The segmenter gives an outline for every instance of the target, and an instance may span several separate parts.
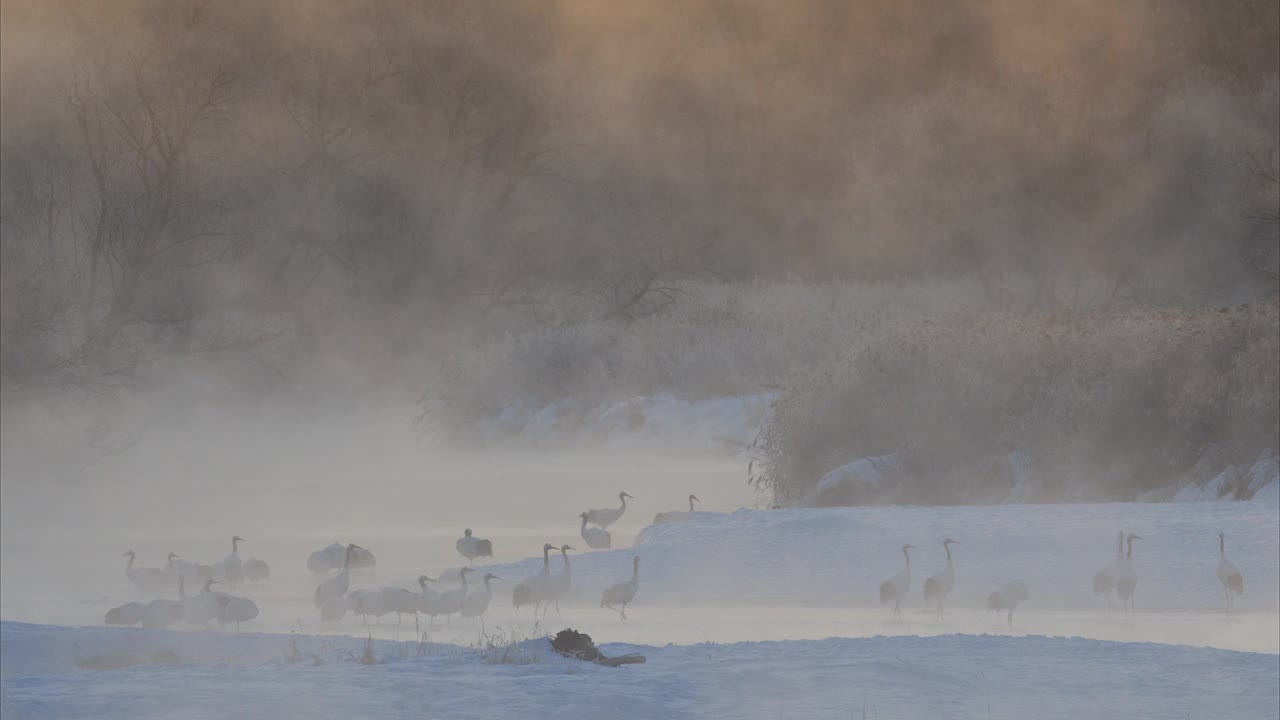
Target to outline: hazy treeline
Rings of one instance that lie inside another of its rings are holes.
[[[1277,124],[1280,120],[1280,10],[1272,0],[999,3],[662,1],[619,4],[585,0],[308,2],[2,0],[0,92],[1,381],[10,407],[55,389],[121,387],[181,375],[254,392],[319,382],[421,389],[432,373],[527,332],[557,342],[577,326],[615,336],[638,321],[703,301],[695,288],[724,283],[969,283],[982,310],[1019,314],[1108,306],[1192,306],[1273,296],[1277,288]],[[812,370],[811,356],[779,351],[775,368],[749,374],[783,379]],[[546,393],[546,375],[526,371],[529,393]],[[692,387],[671,364],[651,376]],[[556,364],[562,376],[589,361]]]

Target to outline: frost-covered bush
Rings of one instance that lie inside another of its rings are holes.
[[[953,313],[897,322],[858,344],[839,360],[807,374],[779,403],[759,442],[760,483],[772,489],[780,503],[795,503],[808,494],[825,472],[862,457],[896,456],[899,469],[895,492],[869,501],[916,503],[994,502],[1008,498],[1017,481],[1021,499],[1033,501],[1133,499],[1138,492],[1171,486],[1197,466],[1247,465],[1280,450],[1280,314],[1273,302],[1200,311],[1134,310],[1074,317],[1062,315],[1022,316]],[[827,502],[862,502],[870,499],[836,495]]]

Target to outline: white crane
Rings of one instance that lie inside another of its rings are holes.
[[[638,589],[638,570],[640,559],[637,555],[633,560],[633,574],[630,580],[611,586],[602,592],[600,607],[619,612],[621,620],[626,621],[627,617],[625,613],[626,605],[633,601]]]
[[[458,553],[469,561],[470,565],[476,557],[493,557],[492,544],[490,540],[473,537],[472,530],[468,528],[464,530],[464,536],[456,541],[456,548]]]
[[[906,597],[911,585],[909,549],[916,549],[914,545],[906,544],[902,546],[902,551],[906,560],[904,567],[897,575],[881,584],[880,589],[880,600],[881,604],[894,601],[894,615],[901,617],[901,603]]]
[[[588,517],[588,513],[584,512],[579,514],[582,521],[580,533],[586,544],[589,548],[596,549],[607,549],[611,548],[611,535],[606,530],[599,528],[587,528]]]
[[[440,614],[439,592],[426,587],[426,582],[437,582],[425,575],[419,575],[418,582],[421,591],[418,595],[417,602],[417,612],[429,616],[429,623],[433,623],[435,616]],[[415,623],[417,623],[416,615],[415,617]]]
[[[183,618],[186,623],[194,627],[207,627],[208,623],[217,617],[217,604],[215,596],[210,592],[211,580],[206,581],[202,592],[192,597],[188,597],[185,592],[185,576],[179,575],[179,594],[180,600],[183,604]]]
[[[382,589],[382,601],[388,612],[394,612],[397,616],[397,630],[402,623],[402,616],[407,613],[416,615],[418,606],[418,594],[408,589],[388,586]]]
[[[1244,587],[1243,577],[1239,569],[1225,557],[1225,534],[1221,530],[1219,534],[1220,542],[1220,559],[1217,569],[1217,576],[1224,589],[1224,593],[1226,600],[1226,612],[1229,617],[1234,609],[1234,600],[1233,595],[1242,595]]]
[[[346,596],[347,608],[356,615],[362,616],[363,621],[367,624],[367,617],[371,615],[375,617],[375,622],[380,621],[381,616],[387,613],[389,609],[385,606],[383,593],[379,590],[360,589],[350,591]]]
[[[689,519],[694,512],[694,502],[701,502],[695,495],[691,494],[688,496],[689,504],[689,509],[687,512],[683,511],[674,511],[658,513],[654,519],[653,524],[667,524],[684,522]]]
[[[437,614],[447,616],[461,612],[464,606],[467,595],[467,574],[474,571],[469,567],[460,568],[459,578],[460,586],[456,589],[439,593],[436,602]]]
[[[628,498],[633,499],[635,498],[624,491],[618,494],[621,504],[620,508],[599,509],[592,509],[587,511],[588,518],[588,522],[604,528],[616,521],[623,515],[626,509],[626,501]]]
[[[1019,581],[1012,581],[1002,586],[990,594],[988,600],[988,609],[992,611],[1008,610],[1008,626],[1012,626],[1013,613],[1019,602],[1025,602],[1030,595],[1027,586]]]
[[[225,558],[218,569],[219,581],[226,583],[236,583],[240,582],[242,573],[242,565],[241,560],[238,555],[238,542],[244,540],[238,536],[233,536],[231,541],[233,549],[232,554]]]
[[[104,623],[108,625],[123,625],[127,626],[139,624],[143,621],[147,608],[143,603],[134,601],[108,610],[105,616]]]
[[[121,556],[129,558],[126,568],[126,576],[138,589],[151,594],[158,594],[163,592],[166,587],[165,574],[162,569],[154,568],[134,567],[136,557],[136,553],[131,549]]]
[[[270,577],[270,570],[269,566],[265,561],[255,558],[251,558],[244,561],[242,572],[243,579],[247,581],[254,581],[265,580]]]
[[[489,582],[500,577],[487,572],[483,577],[483,590],[467,595],[460,616],[473,618],[480,617],[482,630],[484,626],[483,621],[483,616],[487,610],[492,597],[492,590]]]
[[[172,600],[165,598],[156,598],[147,604],[142,621],[144,627],[152,629],[164,629],[184,619],[184,603],[180,600]],[[182,580],[180,574],[177,578],[179,585],[179,594],[181,599],[182,590],[181,586]]]
[[[923,591],[925,601],[936,603],[938,616],[941,617],[943,613],[942,607],[946,597],[954,587],[955,579],[955,573],[950,548],[950,544],[960,544],[948,537],[942,543],[947,556],[946,565],[942,573],[927,578],[924,584]]]
[[[565,596],[572,584],[572,576],[570,562],[566,551],[577,550],[566,544],[560,547],[564,564],[563,572],[557,575],[552,576],[544,601],[549,604],[554,602],[559,617],[559,599]],[[544,615],[547,610],[544,606]]]
[[[1132,561],[1132,541],[1143,538],[1132,533],[1127,536],[1127,555],[1122,562],[1118,564],[1115,580],[1116,593],[1122,604],[1122,610],[1127,608],[1131,613],[1133,610],[1133,599],[1137,581],[1136,570]]]
[[[259,613],[258,607],[254,601],[248,598],[226,594],[220,594],[217,598],[219,610],[217,619],[220,625],[223,625],[234,622],[238,633],[241,623],[249,621],[257,617]]]
[[[518,609],[523,605],[534,604],[535,608],[534,613],[536,618],[538,607],[545,593],[545,588],[551,581],[549,552],[556,548],[548,543],[544,543],[543,551],[544,555],[544,563],[540,572],[527,578],[516,586],[513,590],[512,597],[514,607]]]
[[[1093,582],[1094,595],[1106,595],[1108,608],[1110,611],[1115,585],[1115,580],[1124,559],[1124,533],[1122,529],[1118,534],[1116,555],[1114,560],[1106,567],[1095,575]]]
[[[321,609],[322,620],[329,619],[337,619],[345,615],[346,609],[343,601],[350,584],[350,570],[351,560],[354,552],[361,548],[354,544],[349,544],[346,548],[342,570],[335,576],[326,580],[318,585],[315,592],[314,601],[315,606]]]

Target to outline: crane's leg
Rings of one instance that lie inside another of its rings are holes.
[[[558,617],[562,617],[559,606],[558,601],[558,597],[555,601],[555,608],[557,612]]]
[[[628,619],[627,618],[625,611],[626,604],[625,602],[622,606],[621,611],[621,618],[624,622]]]

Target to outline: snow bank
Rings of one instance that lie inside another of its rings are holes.
[[[1036,717],[1044,719],[1094,717],[1276,717],[1280,656],[1175,646],[1037,637],[948,636],[845,639],[657,647],[603,644],[607,656],[637,651],[647,657],[646,664],[612,668],[563,659],[537,647],[526,665],[492,664],[488,655],[454,646],[434,647],[428,657],[402,657],[393,644],[376,647],[377,664],[365,666],[333,652],[323,664],[285,662],[285,652],[296,639],[305,644],[315,638],[205,633],[162,633],[191,658],[193,647],[220,650],[178,665],[145,665],[107,672],[51,672],[29,660],[41,650],[31,637],[60,645],[128,643],[139,633],[116,629],[86,629],[1,623],[0,649],[11,672],[3,681],[0,708],[6,718],[241,718],[444,717],[462,719],[573,717],[677,720],[708,717],[729,720],[781,717],[850,718]],[[276,658],[241,660],[274,653]]]
[[[982,607],[988,592],[1009,580],[1022,580],[1030,586],[1033,607],[1065,609],[1104,608],[1106,603],[1092,595],[1092,577],[1114,558],[1116,532],[1122,529],[1143,536],[1134,543],[1134,562],[1138,573],[1137,606],[1143,610],[1219,611],[1224,601],[1216,575],[1219,529],[1227,533],[1227,555],[1244,573],[1246,590],[1238,605],[1241,610],[1276,612],[1280,607],[1280,511],[1274,503],[1197,503],[818,508],[693,514],[688,523],[647,527],[633,548],[571,555],[576,589],[590,601],[605,587],[630,577],[632,555],[642,557],[639,603],[675,604],[692,602],[779,603],[878,606],[878,584],[902,569],[902,544],[918,545],[913,554],[914,581],[908,605],[919,606],[924,578],[943,569],[944,557],[940,542],[948,536],[961,542],[954,549],[957,580],[948,605]],[[541,557],[487,568],[501,577],[521,579],[540,569]]]

